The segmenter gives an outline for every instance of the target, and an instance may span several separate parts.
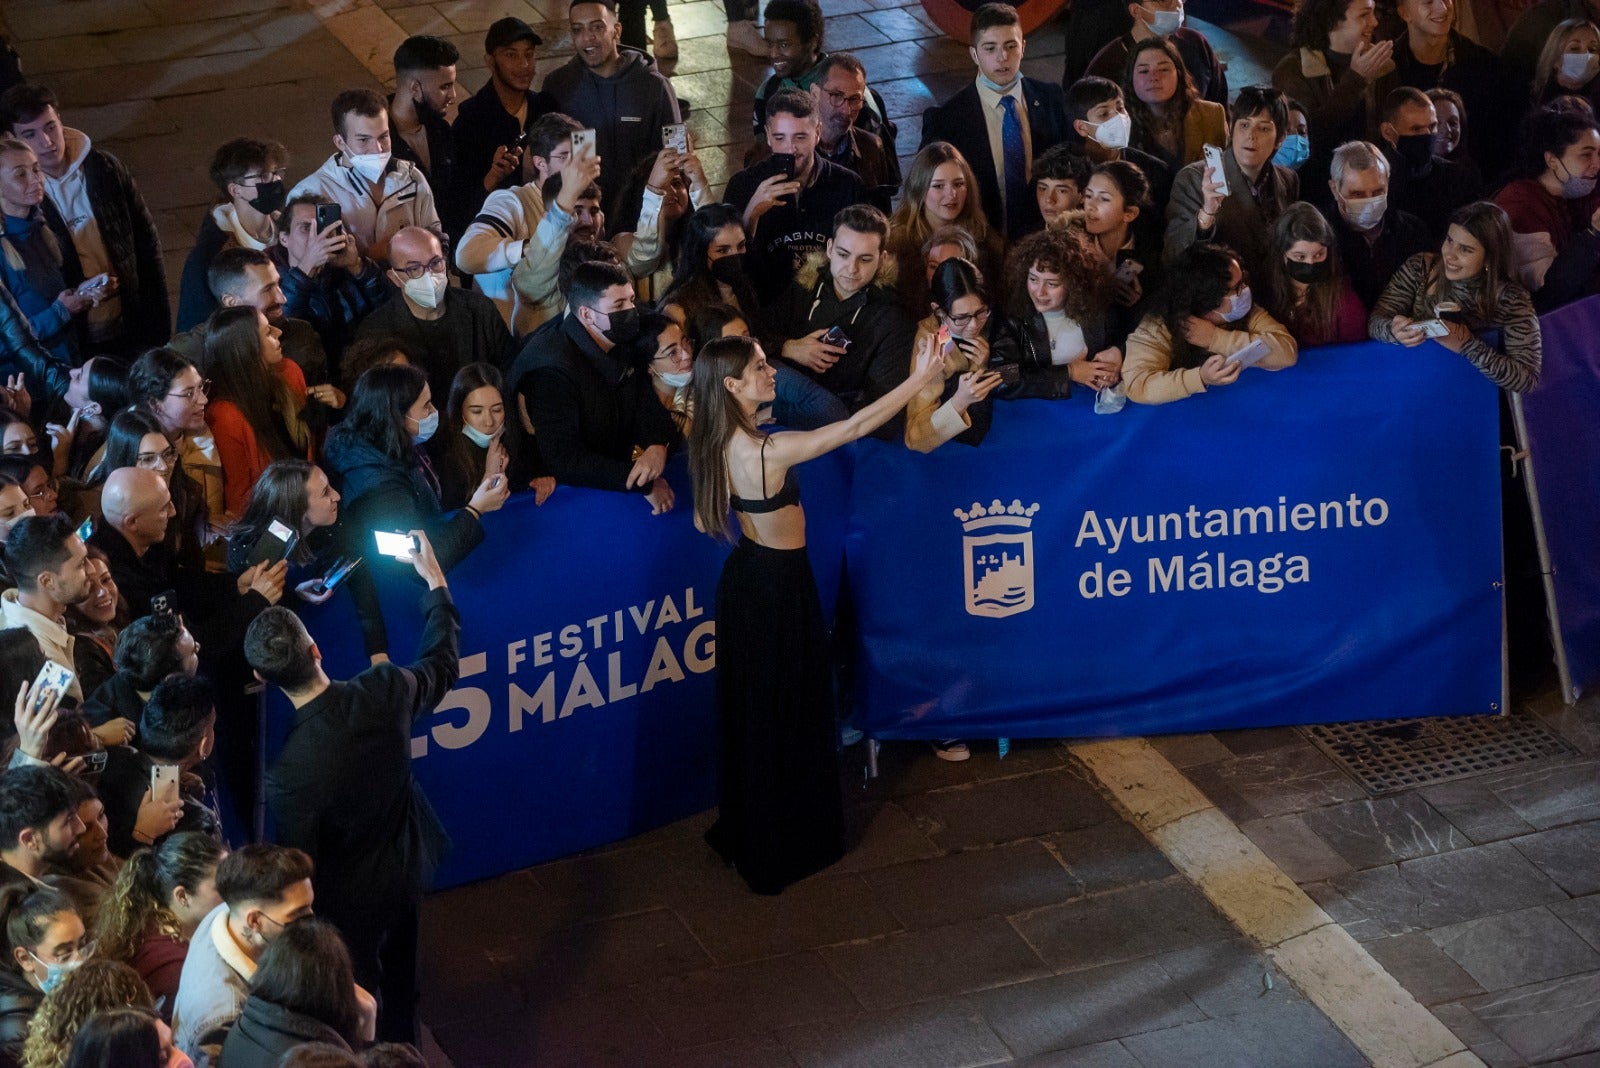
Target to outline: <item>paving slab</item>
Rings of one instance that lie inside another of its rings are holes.
[[[1011,1050],[997,1036],[974,1005],[966,999],[954,999],[864,1014],[839,1023],[814,1023],[784,1030],[779,1037],[795,1061],[806,1068],[881,1068],[890,1064],[899,1068],[967,1068],[1012,1062]]]
[[[986,849],[974,849],[867,872],[864,878],[873,898],[908,928],[932,927],[985,916],[1010,915],[1069,900],[1083,894],[1083,885],[1041,841],[1032,840]]]
[[[1600,892],[1600,822],[1565,826],[1510,840],[1513,846],[1568,893],[1576,897]]]
[[[1600,971],[1600,954],[1567,924],[1562,922],[1550,909],[1541,907],[1504,913],[1433,930],[1427,936],[1486,991],[1505,990],[1578,973]]]
[[[1049,966],[1003,917],[988,917],[943,927],[902,933],[821,950],[821,956],[862,1004],[869,1008],[884,1008],[1031,980],[1050,973]]]
[[[1350,905],[1374,921],[1387,934],[1399,934],[1414,930],[1426,930],[1505,911],[1564,900],[1567,895],[1509,844],[1502,841],[1342,876],[1329,881]]]
[[[1445,852],[1474,844],[1417,794],[1407,794],[1399,797],[1357,800],[1305,813],[1303,818],[1307,827],[1355,868],[1363,869]]]
[[[1467,1000],[1464,1005],[1515,1052],[1533,1063],[1549,1061],[1600,1050],[1600,971],[1583,975],[1572,976]]]
[[[1189,1068],[1307,1068],[1365,1068],[1368,1061],[1314,1006],[1302,1003],[1181,1025],[1174,1028],[1131,1036],[1121,1042],[1145,1066],[1182,1064]]]
[[[1087,968],[1231,938],[1235,930],[1222,919],[1200,891],[1179,876],[1165,880],[1108,892],[1041,909],[1015,919],[1013,923],[1044,960],[1060,971]]]

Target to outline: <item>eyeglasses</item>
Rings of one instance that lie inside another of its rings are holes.
[[[247,182],[256,183],[267,181],[276,181],[285,179],[287,172],[287,167],[277,169],[265,174],[246,174],[241,177],[239,185]]]
[[[652,359],[659,361],[677,362],[688,358],[692,355],[688,347],[682,344],[676,344],[657,353]]]
[[[865,102],[865,96],[859,93],[847,95],[841,92],[832,90],[823,90],[824,94],[834,107],[847,107],[853,110],[863,107]]]
[[[174,448],[169,447],[159,454],[155,453],[141,452],[136,455],[136,466],[146,469],[153,469],[158,463],[170,468],[176,463],[177,455]]]
[[[59,964],[67,964],[86,961],[92,958],[98,944],[93,939],[87,939],[75,948],[59,950],[52,955],[52,959],[48,962],[29,951],[29,955],[42,964],[52,963]]]
[[[427,264],[404,267],[395,267],[394,270],[403,277],[410,280],[420,279],[425,273],[444,273],[447,267],[447,260],[442,256],[432,258]]]
[[[960,329],[964,329],[976,322],[988,318],[992,311],[986,305],[971,313],[960,315],[946,313],[946,317],[951,325]]]
[[[204,378],[199,385],[182,391],[169,393],[166,396],[181,398],[190,403],[198,398],[204,398],[209,392],[212,387],[212,381]]]
[[[41,500],[47,497],[53,498],[58,496],[58,485],[54,479],[49,479],[39,489],[32,492],[27,495],[31,500]]]

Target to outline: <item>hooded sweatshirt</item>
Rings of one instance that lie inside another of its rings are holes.
[[[88,135],[78,130],[64,127],[65,153],[70,162],[61,178],[44,177],[48,196],[58,210],[71,234],[85,279],[103,273],[116,273],[95,215],[83,166],[92,146]],[[85,313],[92,333],[100,333],[95,327],[113,324],[121,317],[121,296],[113,294]]]
[[[663,126],[682,122],[676,96],[666,78],[657,70],[651,57],[636,49],[621,46],[618,70],[606,78],[587,67],[578,55],[548,75],[542,90],[554,98],[560,110],[596,133],[596,153],[602,161],[601,188],[607,205],[626,184],[635,167],[645,158],[661,151]]]

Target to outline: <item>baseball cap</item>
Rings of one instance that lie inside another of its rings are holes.
[[[507,46],[521,40],[527,40],[537,47],[544,42],[525,21],[514,17],[504,17],[493,23],[487,32],[485,39],[485,53],[491,53],[499,48]]]

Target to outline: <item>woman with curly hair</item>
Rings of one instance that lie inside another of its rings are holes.
[[[1294,365],[1298,350],[1290,331],[1254,302],[1238,256],[1227,246],[1204,242],[1190,247],[1170,268],[1167,281],[1152,310],[1128,340],[1125,378],[1128,398],[1143,405],[1167,403],[1236,382],[1247,362],[1271,371]]]
[[[35,1015],[24,1049],[22,1068],[63,1068],[80,1027],[97,1012],[128,1007],[153,1008],[150,991],[132,968],[115,960],[88,960],[64,978],[58,987],[47,996]]]
[[[129,858],[100,909],[95,930],[99,957],[129,963],[159,1002],[164,1019],[170,1016],[190,938],[204,916],[221,901],[214,886],[217,867],[227,850],[212,838],[200,832],[188,831],[168,836],[154,847],[138,850]]]
[[[1102,269],[1099,257],[1089,251],[1079,238],[1066,230],[1044,230],[1028,236],[1013,247],[1007,274],[1011,313],[1020,334],[1021,380],[1001,394],[1008,399],[1031,398],[1060,399],[1071,396],[1073,383],[1097,390],[1115,386],[1120,379],[1122,351],[1112,333],[1109,311],[1109,275]]]
[[[982,207],[979,186],[968,162],[954,145],[941,141],[928,144],[914,157],[907,171],[901,200],[890,221],[887,251],[896,258],[899,269],[897,286],[907,309],[919,316],[927,312],[927,277],[924,244],[937,229],[955,226],[970,235],[978,248],[977,267],[989,272],[1001,261],[1002,247],[998,236],[992,232]]]

